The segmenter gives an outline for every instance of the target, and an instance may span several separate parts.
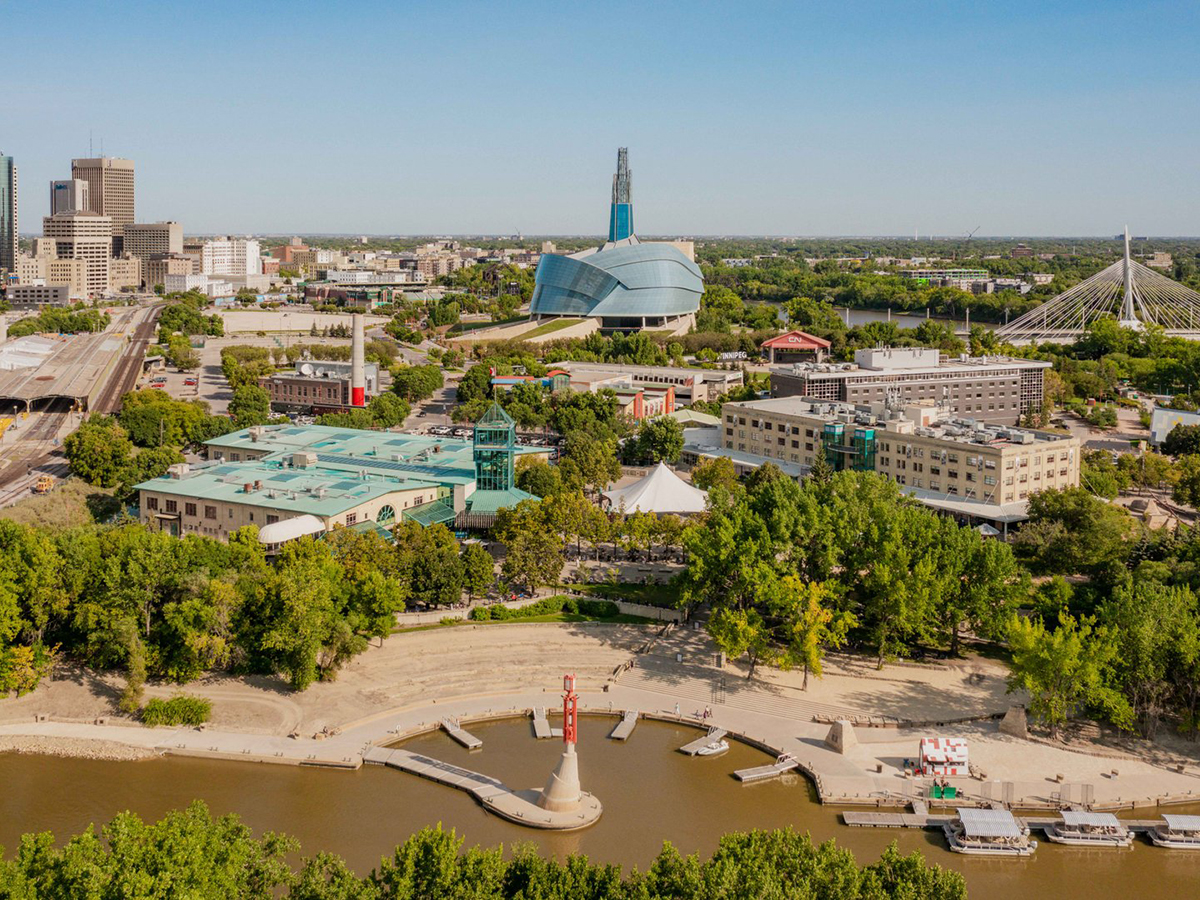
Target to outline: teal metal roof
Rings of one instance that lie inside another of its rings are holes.
[[[413,479],[401,480],[377,476],[354,480],[316,468],[283,473],[278,463],[252,462],[196,469],[180,477],[164,476],[135,485],[136,489],[177,496],[197,501],[212,500],[313,515],[323,518],[334,516],[368,501],[395,493],[437,487],[437,482]],[[246,491],[244,485],[262,483],[261,488]]]
[[[537,497],[517,488],[506,490],[477,490],[467,499],[469,512],[473,514],[493,514],[504,508],[514,507],[524,500],[537,500]]]
[[[446,524],[452,521],[457,517],[452,504],[448,500],[445,499],[423,504],[403,511],[403,518],[407,521],[415,521],[423,527],[428,527],[434,524]]]

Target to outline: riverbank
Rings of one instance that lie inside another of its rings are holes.
[[[1163,744],[1143,749],[1138,758],[1113,759],[1113,749],[1129,754],[1132,746],[1106,747],[1100,739],[1069,747],[999,733],[996,718],[1016,699],[1005,693],[1003,666],[981,658],[943,666],[903,665],[876,670],[849,656],[832,659],[825,677],[801,692],[794,673],[768,671],[751,683],[734,667],[716,668],[713,645],[701,631],[672,627],[646,647],[660,628],[583,623],[468,626],[394,636],[353,661],[335,682],[318,684],[302,694],[291,694],[273,679],[204,681],[186,687],[213,702],[213,721],[205,728],[149,728],[112,715],[119,680],[77,673],[18,700],[0,701],[0,741],[24,740],[23,752],[82,754],[126,752],[133,758],[162,754],[357,769],[367,749],[432,729],[447,715],[467,722],[558,706],[562,673],[577,673],[583,711],[607,714],[633,708],[646,716],[721,727],[770,752],[794,755],[824,803],[900,807],[928,793],[928,783],[905,774],[904,760],[914,758],[922,736],[961,737],[969,740],[975,776],[950,779],[970,803],[1002,802],[1031,810],[1084,801],[1098,808],[1131,808],[1200,800],[1200,769],[1196,759]],[[825,744],[831,718],[857,719],[856,744],[841,754]],[[168,697],[176,688],[157,684],[148,693]]]

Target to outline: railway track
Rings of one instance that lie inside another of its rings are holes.
[[[108,383],[98,396],[91,412],[110,414],[118,411],[122,396],[135,387],[145,355],[146,349],[152,341],[159,316],[161,312],[161,306],[155,305],[149,312],[145,320],[134,328],[126,348],[109,378]]]

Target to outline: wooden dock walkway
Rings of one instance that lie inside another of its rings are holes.
[[[623,741],[628,739],[633,732],[636,725],[639,714],[637,710],[625,710],[620,721],[609,734],[610,739]]]
[[[799,767],[798,761],[791,758],[784,758],[772,764],[734,771],[734,776],[743,783],[751,783],[761,781],[780,776]]]
[[[550,725],[546,715],[546,711],[544,707],[534,707],[532,713],[534,734],[537,739],[548,739],[553,737],[553,730]]]
[[[726,730],[714,727],[708,730],[707,734],[688,743],[679,748],[679,752],[694,756],[704,747],[711,743],[718,741],[724,738],[727,734]]]
[[[482,740],[464,730],[455,720],[448,718],[442,718],[440,722],[441,727],[456,741],[468,749],[473,750],[481,748],[483,743]]]

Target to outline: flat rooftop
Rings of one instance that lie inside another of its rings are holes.
[[[787,397],[761,400],[726,403],[725,411],[744,411],[815,418],[824,422],[873,427],[894,434],[907,434],[896,425],[910,425],[912,435],[960,443],[984,446],[1029,445],[1052,443],[1071,439],[1070,435],[994,424],[963,417],[944,417],[925,425],[918,424],[898,411],[881,411],[875,407],[858,406],[836,401],[825,401],[803,397]]]
[[[818,376],[832,378],[902,375],[964,374],[972,372],[983,374],[992,370],[1022,368],[1048,369],[1053,366],[1050,362],[1003,356],[986,356],[982,357],[956,357],[945,359],[935,366],[883,366],[876,368],[868,368],[855,363],[826,363],[804,362],[772,367],[771,371],[778,374]]]
[[[175,495],[199,501],[220,501],[325,517],[333,516],[366,502],[394,492],[436,487],[436,483],[402,475],[388,476],[372,473],[352,473],[320,467],[306,468],[285,468],[283,461],[263,461],[203,464],[177,477],[170,474],[135,485],[137,489]],[[262,486],[245,491],[246,484]]]
[[[651,374],[667,377],[686,378],[690,377],[703,381],[727,382],[731,380],[741,380],[742,374],[740,370],[705,369],[696,367],[657,366],[614,363],[595,363],[568,361],[564,361],[553,364],[573,374],[580,373],[608,373],[614,375],[625,375]]]
[[[127,346],[123,332],[108,331],[90,334],[30,336],[13,340],[0,345],[0,400],[25,402],[53,398],[86,401],[93,391],[103,386],[105,374]]]

